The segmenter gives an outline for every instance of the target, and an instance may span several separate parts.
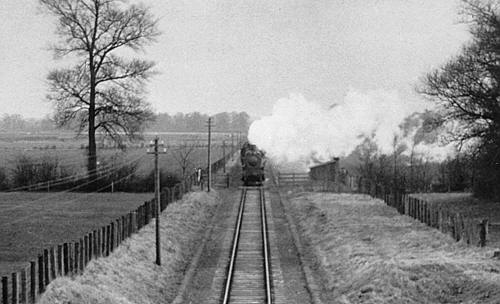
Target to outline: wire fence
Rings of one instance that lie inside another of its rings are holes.
[[[88,263],[95,258],[108,256],[125,240],[149,223],[156,216],[157,208],[156,198],[143,203],[135,209],[115,219],[107,225],[91,231],[75,241],[67,242],[45,249],[37,255],[37,259],[30,261],[28,266],[8,276],[1,276],[1,296],[2,304],[21,303],[34,303],[46,289],[50,282],[60,276],[68,276],[81,274]],[[194,185],[199,185],[195,172],[182,181],[169,188],[163,188],[160,194],[160,210],[164,211],[169,204],[182,198],[184,194],[192,191]],[[224,167],[226,163],[233,155],[228,154],[211,164],[212,171],[216,172]],[[204,171],[208,170],[207,166]]]

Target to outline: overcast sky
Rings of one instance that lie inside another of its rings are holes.
[[[271,0],[248,1],[244,0],[194,1],[145,0],[159,18],[162,35],[157,43],[147,48],[145,53],[139,55],[156,61],[160,73],[148,86],[148,100],[156,111],[173,113],[197,111],[211,113],[226,111],[246,111],[255,117],[269,114],[275,101],[292,93],[297,93],[320,104],[328,105],[341,101],[349,89],[361,92],[380,90],[395,92],[403,101],[420,99],[413,90],[417,80],[427,71],[441,64],[458,51],[460,47],[468,38],[466,28],[458,22],[458,0]],[[0,113],[20,113],[27,117],[41,117],[51,112],[51,105],[43,100],[47,90],[45,76],[56,63],[47,47],[56,37],[54,33],[54,18],[40,13],[37,0],[0,0]]]

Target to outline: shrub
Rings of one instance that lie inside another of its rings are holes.
[[[111,191],[111,184],[113,183],[114,191],[129,192],[153,192],[155,183],[154,178],[154,170],[152,170],[146,174],[137,174],[137,169],[139,165],[138,161],[128,164],[123,165],[120,160],[125,158],[125,153],[118,153],[106,158],[100,159],[99,162],[102,168],[106,168],[102,175],[99,177],[98,184],[103,186],[97,187],[104,192]],[[180,181],[179,176],[163,170],[160,171],[161,188],[166,187],[171,187]]]
[[[38,160],[26,155],[19,155],[15,161],[15,166],[12,173],[13,187],[22,187],[50,181],[66,176],[67,172],[60,169],[59,159],[56,157],[47,155]],[[39,190],[39,188],[35,188],[31,190]]]
[[[0,167],[0,190],[5,190],[9,187],[8,182],[7,174],[5,169]]]

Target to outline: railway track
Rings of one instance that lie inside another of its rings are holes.
[[[242,189],[237,218],[235,226],[229,262],[226,270],[223,292],[220,303],[224,304],[251,303],[262,303],[269,304],[273,303],[273,292],[268,232],[264,189],[261,187],[244,187]]]

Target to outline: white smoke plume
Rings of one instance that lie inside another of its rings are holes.
[[[379,90],[362,93],[350,89],[343,101],[328,108],[307,100],[302,95],[292,94],[287,98],[280,99],[275,104],[271,115],[262,118],[253,122],[249,130],[249,140],[265,151],[269,157],[279,162],[301,162],[306,166],[312,162],[319,161],[327,161],[334,157],[346,156],[354,150],[365,138],[370,137],[377,145],[381,153],[392,154],[395,135],[400,136],[400,141],[404,143],[406,139],[401,137],[400,123],[413,112],[424,110],[421,104],[402,102],[396,93]],[[441,148],[438,144],[426,145],[422,143],[415,147],[415,152],[431,154],[439,151],[439,157],[449,154],[449,148]]]

